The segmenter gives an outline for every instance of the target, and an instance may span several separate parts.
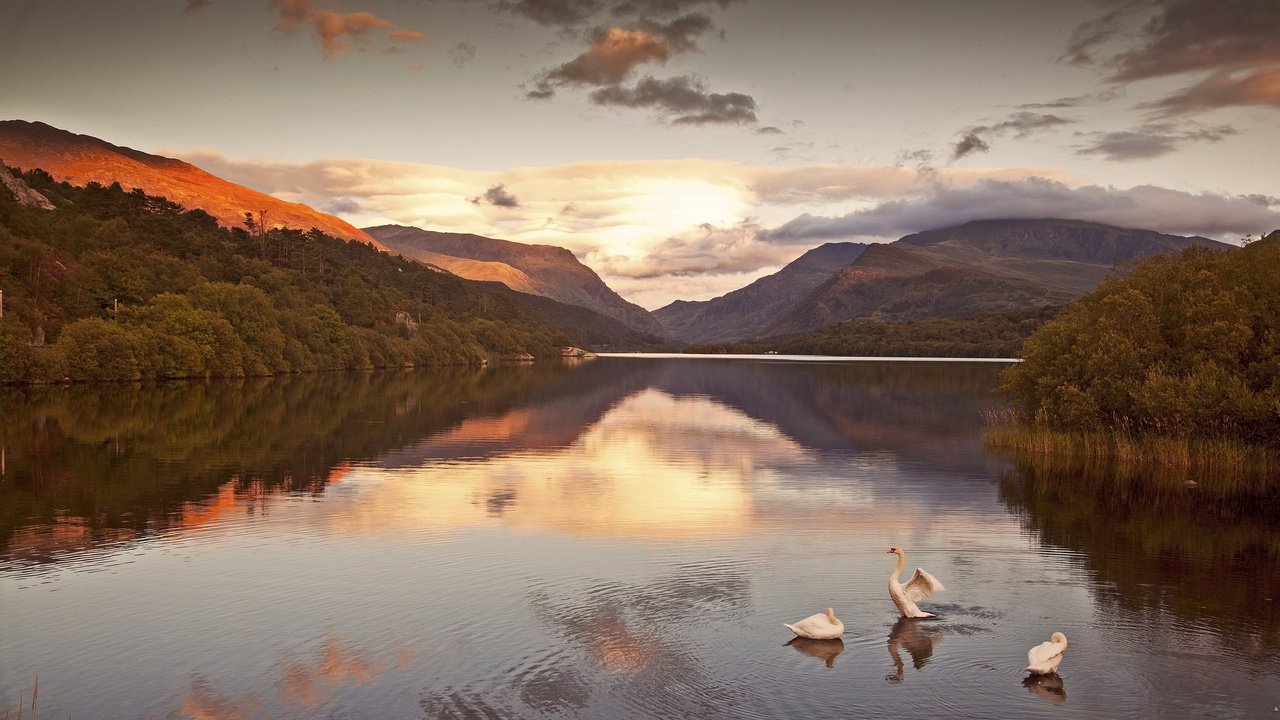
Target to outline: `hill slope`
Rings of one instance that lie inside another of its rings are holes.
[[[956,317],[1061,304],[1092,290],[1121,263],[1180,250],[1196,243],[1224,250],[1233,246],[1199,237],[1184,237],[1080,221],[1056,219],[974,221],[963,225],[913,234],[892,243],[871,245],[845,266],[834,268],[810,286],[807,294],[795,299],[765,325],[750,324],[748,314],[742,311],[704,319],[689,311],[690,303],[675,303],[655,313],[679,339],[698,338],[703,342],[795,335],[849,320],[905,321],[929,318]],[[723,301],[743,289],[712,302]],[[778,283],[781,272],[769,280]]]
[[[626,301],[606,285],[593,270],[583,264],[567,249],[545,245],[531,245],[475,235],[429,231],[413,227],[386,225],[366,228],[366,232],[393,251],[407,258],[435,264],[468,279],[500,281],[516,290],[587,308],[616,319],[637,331],[661,338],[667,335],[661,324],[644,308]]]
[[[112,144],[90,136],[71,133],[40,122],[0,121],[0,156],[8,165],[26,170],[40,167],[57,180],[81,186],[93,181],[107,186],[117,181],[125,190],[139,188],[149,195],[162,196],[187,208],[204,210],[226,227],[242,227],[245,212],[266,211],[265,224],[270,228],[286,227],[306,231],[314,227],[332,236],[365,242],[385,250],[365,233],[339,218],[298,203],[291,203],[222,179],[180,160],[150,154]]]
[[[652,313],[674,338],[685,343],[717,342],[752,337],[761,333],[837,271],[855,261],[868,246],[860,243],[829,243],[810,250],[774,274],[759,279],[744,287],[708,301],[676,301]]]

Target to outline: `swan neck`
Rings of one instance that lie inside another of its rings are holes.
[[[905,557],[903,553],[896,553],[898,557],[897,563],[891,579],[897,579],[903,571],[905,567]]]

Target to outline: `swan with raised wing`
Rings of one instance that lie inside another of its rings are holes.
[[[919,567],[906,584],[899,583],[899,578],[905,567],[905,559],[903,551],[895,547],[888,550],[886,554],[896,554],[898,558],[896,567],[889,579],[889,594],[903,617],[920,618],[936,617],[933,613],[924,612],[917,607],[916,602],[927,598],[935,592],[945,591],[943,584],[930,574]]]
[[[1028,652],[1028,666],[1025,670],[1036,675],[1044,675],[1056,673],[1058,667],[1068,646],[1067,637],[1061,632],[1054,632],[1049,640],[1033,647]]]
[[[844,631],[844,623],[835,616],[832,608],[827,608],[825,613],[817,613],[791,624],[783,623],[787,627],[799,637],[820,640],[827,640],[840,637]]]

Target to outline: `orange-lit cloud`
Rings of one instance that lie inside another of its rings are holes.
[[[405,29],[399,29],[390,33],[389,37],[395,40],[402,41],[420,41],[424,40],[424,35],[421,33],[416,31]]]
[[[347,12],[331,9],[315,9],[315,0],[272,0],[272,5],[279,18],[278,27],[286,33],[290,33],[305,25],[310,26],[321,43],[325,59],[330,61],[338,59],[373,30],[394,27],[390,21],[366,11]],[[390,34],[391,39],[401,41],[418,41],[423,39],[423,34],[407,29],[395,29]]]
[[[1160,116],[1170,116],[1195,111],[1234,106],[1258,106],[1280,108],[1280,65],[1242,74],[1227,72],[1216,73],[1202,81],[1146,106],[1155,109]]]

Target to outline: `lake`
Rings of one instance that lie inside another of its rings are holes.
[[[14,714],[39,678],[37,718],[371,718],[1280,717],[1280,497],[1255,483],[1214,476],[1189,489],[1181,477],[998,456],[982,446],[984,413],[998,407],[999,362],[790,362],[767,356],[731,359],[608,357],[575,363],[301,376],[241,382],[15,389],[0,392],[0,703]],[[886,590],[895,546],[905,549],[908,574],[922,566],[947,587],[920,604],[939,618],[900,622]],[[830,607],[845,623],[843,640],[796,643],[783,625]],[[1027,679],[1026,651],[1061,630],[1071,641],[1058,675]]]

